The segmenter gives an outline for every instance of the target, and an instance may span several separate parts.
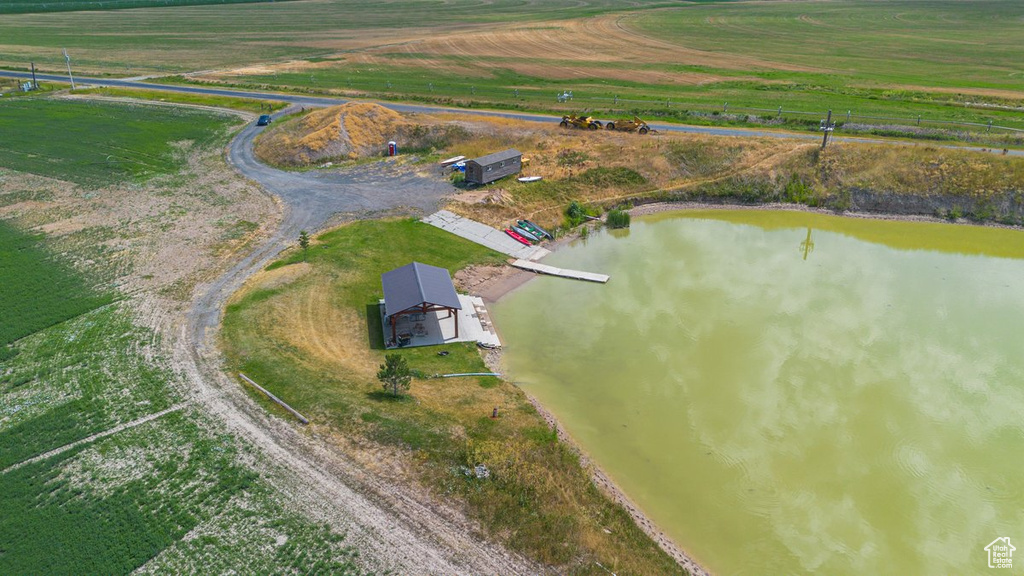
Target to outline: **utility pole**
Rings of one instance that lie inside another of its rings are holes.
[[[820,128],[824,133],[821,149],[825,149],[829,141],[830,136],[835,128],[835,123],[831,121],[832,111],[828,109],[828,114],[826,119],[821,121]]]
[[[36,73],[35,69],[34,62],[31,63],[32,79],[33,89],[38,90],[38,83],[36,77]]]
[[[71,83],[72,90],[76,89],[75,83],[72,75],[70,63],[70,58],[66,49],[63,49],[63,54],[65,58],[70,81]]]

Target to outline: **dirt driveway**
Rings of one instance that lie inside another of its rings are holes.
[[[452,188],[445,181],[413,174],[409,168],[386,162],[339,171],[284,172],[259,163],[252,154],[252,142],[260,129],[250,124],[229,144],[228,161],[244,176],[256,182],[281,203],[282,219],[275,233],[213,282],[200,286],[172,346],[176,365],[186,374],[195,399],[233,431],[261,449],[283,468],[284,478],[274,478],[291,501],[311,518],[328,522],[336,531],[347,533],[347,542],[357,548],[365,569],[398,573],[473,574],[542,574],[543,568],[480,537],[480,529],[458,510],[415,487],[394,484],[388,479],[369,473],[335,445],[321,437],[315,422],[307,427],[268,414],[245,393],[239,382],[225,374],[215,340],[225,301],[248,278],[286,248],[295,244],[300,230],[316,231],[332,223],[388,215],[430,213]]]

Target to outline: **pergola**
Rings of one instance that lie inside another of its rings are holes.
[[[385,317],[392,329],[392,340],[397,340],[397,332],[396,323],[398,318],[404,315],[419,314],[448,310],[448,317],[454,317],[456,339],[458,335],[458,315],[456,311],[462,309],[449,273],[446,269],[415,262],[383,274],[382,278],[385,306]]]

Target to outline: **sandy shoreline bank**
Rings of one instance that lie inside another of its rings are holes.
[[[639,527],[668,554],[693,575],[708,575],[708,571],[698,563],[656,525],[650,519],[566,431],[555,416],[534,397],[524,391],[526,396],[552,429],[556,430],[559,439],[577,454],[596,486],[627,511]],[[866,219],[981,225],[975,222],[964,220],[956,222],[929,216],[901,215],[878,213],[848,212],[839,213],[828,209],[781,203],[749,205],[697,202],[659,202],[637,206],[629,211],[632,216],[641,216],[674,211],[701,210],[779,210],[807,212]],[[457,273],[456,280],[460,288],[482,297],[489,303],[497,302],[538,275],[507,266],[471,267]],[[492,370],[502,371],[500,349],[486,354],[485,361]],[[551,243],[547,248],[556,251],[578,237],[574,236]],[[1017,228],[993,223],[983,225],[1006,228]]]

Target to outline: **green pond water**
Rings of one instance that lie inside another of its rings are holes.
[[[1024,549],[1024,232],[977,227],[852,219],[797,212],[709,211],[671,213],[636,219],[629,231],[601,233],[549,256],[544,263],[611,275],[606,286],[540,276],[499,302],[492,311],[505,345],[504,363],[511,378],[537,397],[654,522],[708,569],[717,574],[956,574],[988,572],[986,545],[1004,535]]]

